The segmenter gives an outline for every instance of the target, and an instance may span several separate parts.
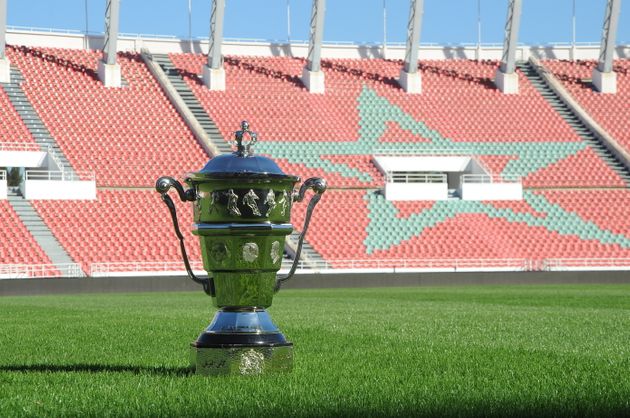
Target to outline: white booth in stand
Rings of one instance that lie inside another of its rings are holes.
[[[454,155],[416,155],[381,155],[377,153],[373,157],[373,161],[386,177],[385,194],[386,200],[444,200],[451,199],[474,200],[522,200],[522,184],[519,178],[513,177],[493,175],[473,156],[454,150],[444,150]]]
[[[94,173],[77,173],[58,171],[42,171],[30,170],[26,172],[25,178],[19,189],[26,200],[96,200],[96,186]]]
[[[58,200],[96,200],[96,185],[94,172],[79,172],[63,167],[60,159],[50,147],[44,148],[32,143],[0,143],[0,167],[17,167],[21,169],[23,179],[19,187],[21,194],[25,199]],[[0,174],[0,199],[7,199],[7,183],[5,174]]]

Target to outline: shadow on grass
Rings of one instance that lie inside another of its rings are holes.
[[[29,365],[4,365],[0,366],[0,372],[39,372],[52,373],[67,372],[90,373],[101,373],[114,372],[140,374],[150,374],[168,376],[186,376],[194,374],[189,367],[145,366],[121,365],[93,364],[77,364],[61,365],[39,364],[31,364]]]

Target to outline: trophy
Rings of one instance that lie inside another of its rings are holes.
[[[201,285],[218,309],[211,323],[190,346],[191,365],[198,374],[213,375],[248,375],[291,371],[293,361],[291,344],[272,321],[266,309],[272,304],[272,299],[283,283],[294,275],[313,210],[326,189],[326,182],[320,178],[308,178],[295,193],[294,188],[300,177],[285,174],[274,161],[263,156],[254,155],[251,148],[257,141],[256,133],[251,131],[247,122],[243,120],[240,130],[234,133],[235,153],[214,156],[199,172],[189,173],[184,180],[188,189],[172,177],[160,177],[156,183],[156,189],[169,209],[187,273],[192,280]],[[168,194],[172,186],[183,202],[194,202],[193,234],[199,236],[204,267],[209,277],[197,277],[191,269],[178,223],[175,205]],[[308,204],[304,224],[298,242],[293,263],[287,275],[276,276],[282,265],[285,237],[294,230],[290,220],[292,204],[303,200],[308,189],[315,191]]]

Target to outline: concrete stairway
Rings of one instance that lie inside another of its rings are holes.
[[[228,153],[232,152],[232,147],[224,139],[216,125],[199,102],[194,93],[188,86],[166,54],[150,54],[153,62],[158,64],[162,71],[167,76],[168,81],[197,121],[201,126],[208,138],[220,153]],[[300,259],[307,264],[322,265],[326,262],[321,255],[305,240],[303,244],[302,251]],[[296,232],[287,237],[286,244],[285,253],[293,257],[299,238],[299,234]],[[290,268],[292,261],[288,263],[283,260],[283,268],[288,266]]]
[[[618,174],[624,181],[629,188],[630,186],[630,172],[618,158],[609,151],[609,150],[598,138],[564,102],[550,87],[529,62],[518,62],[517,66],[530,82],[554,109],[591,148],[596,152],[598,156]]]
[[[20,195],[15,192],[8,192],[8,201],[20,218],[28,230],[33,236],[38,244],[44,251],[50,259],[53,264],[59,264],[74,263],[71,257],[59,243],[50,230],[29,202]]]
[[[9,99],[29,131],[42,151],[47,152],[50,147],[58,159],[64,171],[68,171],[73,172],[71,165],[46,127],[35,110],[22,89],[20,84],[25,80],[20,72],[16,67],[11,67],[11,83],[0,83],[0,85],[8,95]]]
[[[310,265],[314,268],[318,266],[322,266],[326,264],[326,260],[307,242],[308,234],[304,241],[301,252],[300,259],[306,264]],[[293,249],[296,249],[299,239],[299,232],[294,230],[291,235],[287,236],[288,247],[292,250],[287,252],[293,257],[294,253]]]
[[[163,70],[171,84],[202,127],[210,140],[221,153],[228,153],[233,152],[230,144],[226,142],[215,123],[212,120],[197,99],[192,91],[180,75],[178,71],[172,63],[167,54],[152,54],[153,61],[157,63]]]

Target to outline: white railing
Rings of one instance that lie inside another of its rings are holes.
[[[0,180],[4,181],[5,180],[7,179],[7,172],[4,170],[0,170]]]
[[[83,277],[84,273],[79,265],[74,263],[61,263],[59,264],[42,264],[38,265],[24,264],[0,264],[0,279],[12,279],[35,278],[60,277]]]
[[[422,271],[448,272],[483,271],[553,271],[576,270],[630,270],[630,258],[547,259],[541,261],[515,258],[493,259],[408,259],[345,259],[325,261],[308,261],[300,260],[297,265],[298,273],[366,272],[389,272]],[[92,263],[90,270],[90,276],[94,277],[158,275],[186,275],[183,261],[168,261],[166,262],[114,262]],[[0,278],[45,277],[76,277],[84,275],[79,266],[75,264],[60,264],[56,265],[0,265]],[[191,261],[191,267],[195,273],[203,275],[204,271],[202,261]],[[282,270],[287,271],[293,263],[288,260],[282,264]]]
[[[525,259],[366,259],[362,260],[331,260],[327,262],[311,262],[307,263],[300,261],[298,266],[304,269],[319,270],[338,269],[356,269],[360,270],[371,269],[375,269],[380,270],[385,269],[394,271],[401,270],[417,269],[436,270],[450,270],[454,271],[463,270],[497,270],[501,269],[521,271],[530,270],[532,265],[530,261]]]
[[[164,262],[112,262],[92,263],[90,267],[90,276],[97,277],[104,277],[114,275],[120,275],[120,273],[128,273],[133,274],[144,273],[179,274],[185,271],[183,261],[166,261]],[[204,272],[202,261],[192,261],[190,264],[193,271],[198,272]]]
[[[386,179],[388,183],[447,183],[447,175],[438,173],[416,173],[412,172],[408,173],[404,172],[386,172]]]
[[[60,170],[65,171],[65,168],[60,158],[55,151],[52,146],[53,145],[48,145],[47,149],[48,153],[54,162],[56,163]]]
[[[7,30],[10,31],[38,32],[58,33],[67,34],[79,34],[84,33],[78,30],[72,29],[50,28],[35,27],[27,26],[23,26],[7,25]]]
[[[462,180],[462,183],[519,183],[522,179],[518,176],[503,175],[483,174],[465,174],[461,176]]]
[[[95,173],[91,171],[77,171],[73,172],[69,171],[54,171],[32,170],[26,170],[26,180],[38,180],[61,181],[95,181]]]
[[[0,151],[25,151],[38,152],[42,150],[39,145],[33,143],[11,142],[0,142]]]
[[[560,258],[556,259],[544,259],[542,265],[543,270],[552,271],[585,270],[630,270],[630,258]]]
[[[320,272],[346,270],[354,270],[363,271],[368,270],[381,271],[385,270],[391,272],[413,270],[442,271],[525,271],[532,270],[532,264],[530,260],[522,259],[365,259],[363,260],[299,261],[297,267],[300,272]],[[92,263],[89,276],[98,277],[133,275],[178,275],[185,274],[183,261],[174,261],[172,262],[124,262]],[[195,261],[190,264],[194,272],[204,273],[202,261]],[[292,264],[292,260],[282,264],[282,270],[287,271]]]

